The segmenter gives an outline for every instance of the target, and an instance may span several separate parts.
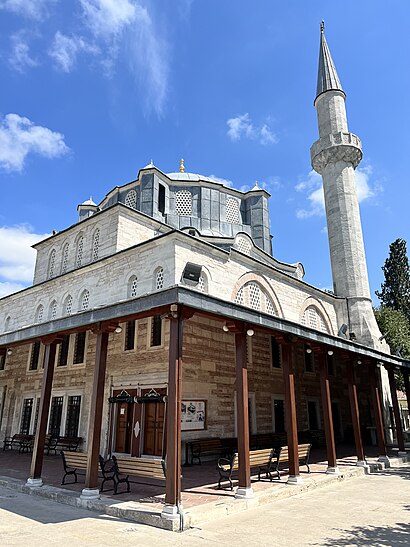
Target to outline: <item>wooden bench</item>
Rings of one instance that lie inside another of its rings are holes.
[[[118,486],[122,483],[127,483],[127,492],[130,492],[130,476],[135,477],[153,479],[164,481],[166,477],[165,461],[161,459],[128,457],[112,456],[112,459],[114,464],[115,474],[113,478],[114,482],[114,494],[117,494]]]
[[[28,452],[32,451],[34,440],[34,435],[19,434],[15,434],[11,437],[5,437],[3,444],[3,451],[8,449],[13,450],[14,448],[18,448],[20,452]]]
[[[79,447],[82,443],[83,439],[82,437],[73,437],[59,436],[57,437],[53,436],[49,436],[48,442],[46,443],[47,455],[52,451],[56,454],[58,449],[60,450],[73,451],[77,451]]]
[[[272,473],[276,473],[279,480],[280,480],[280,468],[286,468],[286,466],[289,462],[289,453],[288,446],[284,446],[276,450],[275,458],[274,456],[267,465],[262,467],[259,471],[266,473],[266,478],[270,477],[270,480],[273,480]],[[309,461],[310,451],[313,444],[299,444],[298,447],[298,453],[299,465],[306,466],[308,470],[308,473],[310,473]]]
[[[262,470],[270,467],[271,461],[276,455],[275,449],[267,448],[267,449],[255,450],[249,451],[250,468],[258,468],[258,479],[259,481]],[[220,458],[217,467],[220,475],[217,488],[222,489],[221,482],[229,480],[230,488],[233,491],[232,474],[239,469],[239,460],[237,452],[233,454],[232,459]]]
[[[62,480],[61,484],[64,485],[66,477],[73,474],[75,479],[72,483],[77,483],[78,478],[77,475],[80,470],[81,474],[85,474],[87,467],[87,462],[88,454],[86,453],[65,451],[60,451],[61,454],[65,473]]]
[[[194,465],[194,460],[198,460],[199,464],[201,464],[201,456],[206,456],[210,455],[221,456],[226,452],[226,450],[221,439],[219,438],[210,438],[206,439],[201,439],[190,442],[191,456],[191,465]]]

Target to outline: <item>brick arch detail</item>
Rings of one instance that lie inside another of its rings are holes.
[[[331,320],[326,310],[321,302],[315,298],[310,296],[303,303],[299,316],[299,321],[301,324],[303,315],[307,308],[311,306],[314,306],[322,316],[325,322],[327,327],[330,334],[334,335],[334,331],[333,329]]]
[[[265,277],[255,272],[248,272],[240,277],[235,284],[232,291],[231,296],[231,301],[234,301],[237,293],[243,286],[250,282],[254,282],[258,284],[262,289],[269,297],[272,301],[277,311],[279,317],[284,318],[283,310],[275,291]]]

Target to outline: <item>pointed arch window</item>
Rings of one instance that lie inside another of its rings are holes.
[[[73,300],[71,295],[68,295],[65,300],[64,309],[65,315],[71,315],[72,312]]]
[[[100,229],[98,228],[94,233],[93,239],[93,243],[92,256],[93,261],[97,261],[99,257],[100,234]]]
[[[249,283],[249,299],[250,307],[256,310],[260,310],[261,306],[261,292],[259,286],[255,283]]]
[[[86,288],[82,293],[81,299],[80,302],[80,310],[83,311],[87,310],[89,308],[89,304],[90,294],[88,290]]]
[[[163,289],[164,285],[164,272],[163,268],[159,268],[156,270],[155,279],[155,286],[156,290],[160,290]]]
[[[242,305],[244,305],[244,292],[243,287],[241,287],[236,294],[234,302],[237,304]]]
[[[52,250],[49,257],[48,272],[48,279],[52,278],[54,276],[55,272],[55,267],[56,251],[57,250],[53,249]]]
[[[81,267],[83,262],[83,255],[84,241],[84,237],[82,236],[79,237],[77,244],[76,263],[76,267]]]
[[[57,313],[57,303],[54,299],[50,305],[49,314],[49,318],[52,320],[56,319]]]
[[[135,298],[137,295],[138,281],[136,276],[134,274],[130,279],[128,283],[128,297],[131,298]]]
[[[131,208],[136,209],[136,202],[137,198],[136,191],[132,189],[127,194],[125,200],[125,205]]]
[[[37,323],[41,322],[43,320],[44,314],[44,307],[41,303],[37,308],[36,312],[35,321]]]
[[[66,243],[63,248],[62,259],[62,264],[61,273],[64,274],[67,272],[68,265],[69,247],[69,243]]]
[[[301,318],[301,323],[306,326],[313,329],[328,333],[330,333],[330,331],[326,321],[323,315],[316,306],[310,305],[305,309]]]
[[[9,331],[11,322],[11,317],[9,316],[7,316],[5,320],[4,326],[5,330],[5,332]]]

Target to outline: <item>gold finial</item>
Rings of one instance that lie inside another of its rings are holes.
[[[320,26],[320,32],[323,33],[324,33],[324,28],[325,24],[324,20],[322,20]]]
[[[180,167],[179,169],[181,173],[184,173],[185,172],[184,159],[181,159],[180,162]]]

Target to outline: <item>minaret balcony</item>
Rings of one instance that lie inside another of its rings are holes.
[[[362,143],[358,136],[349,132],[338,132],[323,137],[315,142],[310,149],[311,154],[312,168],[320,174],[328,163],[334,163],[338,161],[344,161],[352,164],[355,169],[362,159]]]

